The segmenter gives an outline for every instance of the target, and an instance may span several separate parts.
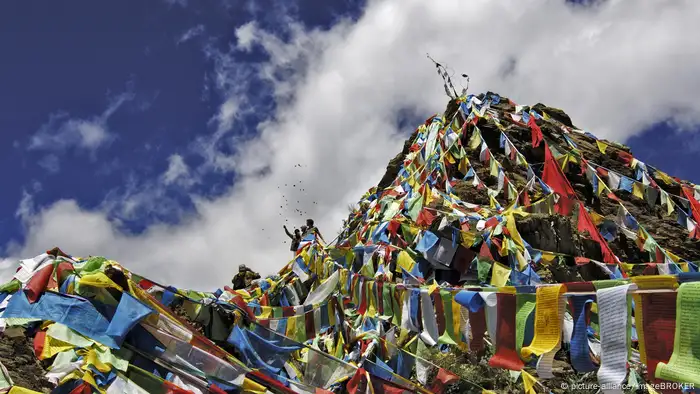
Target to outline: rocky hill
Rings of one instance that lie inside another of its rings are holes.
[[[22,262],[14,280],[2,286],[0,360],[5,368],[0,387],[62,393],[121,392],[205,393],[240,392],[320,393],[487,392],[592,392],[623,387],[625,392],[679,392],[679,383],[698,384],[700,332],[695,323],[700,306],[698,230],[700,188],[634,158],[629,148],[577,128],[564,111],[544,105],[523,106],[490,92],[451,99],[444,113],[429,117],[408,139],[400,153],[391,161],[383,178],[358,201],[336,242],[326,245],[313,228],[304,235],[293,261],[281,262],[280,274],[257,280],[244,289],[222,288],[210,293],[179,289],[144,278],[118,263],[101,257],[79,258],[55,249]]]

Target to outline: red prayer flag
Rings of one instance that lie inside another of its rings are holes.
[[[532,146],[535,148],[539,146],[543,141],[543,136],[542,132],[540,128],[536,123],[534,116],[530,116],[528,123],[528,125],[531,129],[532,135]]]
[[[383,316],[384,314],[383,290],[383,282],[381,281],[377,281],[376,284],[377,303],[377,308],[380,315]]]
[[[269,388],[274,388],[274,392],[293,394],[297,393],[290,388],[286,386],[277,380],[270,377],[257,370],[249,372],[245,375],[252,380],[257,382]]]
[[[438,373],[433,384],[430,389],[430,391],[436,394],[442,394],[447,386],[454,383],[459,381],[460,379],[457,375],[443,368],[440,368]]]
[[[446,327],[445,313],[443,303],[438,289],[436,289],[431,296],[434,305],[437,325],[438,327],[438,333],[441,337],[445,331]]]
[[[480,248],[479,255],[481,257],[487,258],[488,260],[492,261],[494,260],[489,248],[486,242],[482,242],[482,244]]]
[[[24,290],[27,297],[30,303],[36,302],[40,296],[44,291],[46,289],[53,274],[54,268],[52,264],[50,264],[35,273],[29,281]]]
[[[472,338],[470,342],[470,351],[481,351],[484,347],[484,337],[486,329],[486,323],[485,310],[483,307],[476,312],[469,311],[469,320],[472,330]]]
[[[416,223],[420,226],[430,226],[435,218],[435,215],[430,212],[427,208],[423,208],[420,212],[417,218]]]
[[[39,356],[42,354],[45,342],[46,335],[46,331],[38,331],[35,336],[33,342],[34,353],[37,359],[43,359]]]
[[[527,206],[530,205],[530,200],[529,195],[527,190],[524,190],[522,194],[521,195],[521,203],[523,206]]]
[[[656,246],[655,253],[655,263],[660,264],[664,264],[665,262],[665,258],[662,251],[661,250],[658,246]]]
[[[694,194],[693,189],[686,186],[682,186],[683,192],[690,203],[691,212],[694,219],[696,223],[700,223],[700,203],[694,198]]]
[[[316,334],[314,315],[312,312],[308,312],[310,313],[305,313],[305,329],[307,341],[309,339],[315,338]]]
[[[524,364],[517,353],[515,340],[516,332],[516,294],[497,293],[497,315],[496,352],[489,360],[490,367],[503,368],[518,371],[524,367]]]
[[[163,383],[165,390],[165,394],[193,394],[192,390],[187,390],[180,387],[169,381],[165,380]]]
[[[498,218],[494,216],[494,217],[489,218],[485,223],[485,228],[488,228],[495,227],[499,222]]]
[[[556,207],[559,214],[567,216],[571,213],[571,200],[576,199],[576,194],[559,166],[558,162],[554,158],[549,148],[545,143],[545,158],[544,167],[541,179],[555,192],[560,195],[560,199]]]
[[[295,315],[295,311],[293,306],[283,306],[282,309],[282,317],[290,317]]]
[[[366,371],[362,368],[357,368],[356,372],[351,379],[347,382],[346,388],[349,394],[362,393],[366,391],[367,383],[366,375]]]
[[[619,150],[618,152],[617,150],[617,154],[619,158],[624,164],[629,165],[631,164],[633,157],[631,154],[624,151]]]
[[[358,310],[359,315],[364,315],[367,310],[368,305],[367,298],[365,282],[364,280],[360,280],[359,284],[360,286],[360,304]]]
[[[605,239],[599,233],[583,204],[579,203],[579,207],[578,224],[577,229],[579,233],[587,232],[593,240],[597,242],[600,246],[603,259],[606,264],[617,264],[617,262]]]
[[[91,394],[93,393],[93,389],[91,385],[84,381],[80,384],[80,385],[74,388],[69,394]]]
[[[226,392],[215,384],[214,385],[213,383],[209,385],[208,389],[211,394],[227,394]]]
[[[676,317],[676,303],[677,293],[673,292],[667,293],[647,293],[641,294],[642,302],[642,313],[643,331],[647,362],[648,377],[655,383],[659,383],[663,380],[655,379],[655,373],[656,367],[659,362],[668,362],[673,351]]]

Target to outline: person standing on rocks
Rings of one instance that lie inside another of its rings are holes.
[[[283,227],[286,234],[291,240],[291,244],[290,249],[293,253],[295,256],[302,238],[301,233],[299,229],[295,229],[293,234],[289,232],[285,224]]]
[[[246,265],[242,264],[239,267],[239,271],[232,280],[233,290],[244,289],[251,285],[253,280],[261,278],[259,274],[250,270]]]
[[[325,241],[315,225],[314,224],[314,220],[312,219],[307,219],[306,221],[306,225],[307,229],[302,236],[303,237],[307,235],[312,234],[319,238],[321,241],[325,242]]]

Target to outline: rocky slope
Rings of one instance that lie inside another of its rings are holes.
[[[597,139],[593,134],[577,129],[564,111],[539,103],[532,106],[520,106],[497,94],[490,92],[469,98],[485,105],[475,104],[466,109],[466,103],[452,100],[447,107],[444,116],[446,122],[454,121],[452,130],[461,130],[460,142],[469,164],[460,169],[459,160],[445,161],[445,173],[434,188],[445,194],[444,178],[448,178],[452,195],[462,202],[493,208],[489,192],[500,207],[507,207],[515,201],[514,194],[498,190],[499,175],[514,187],[522,206],[546,197],[540,184],[545,160],[544,143],[533,147],[533,127],[523,116],[532,118],[562,169],[564,175],[573,188],[575,196],[591,214],[598,228],[603,230],[608,246],[621,263],[621,275],[626,276],[626,268],[636,275],[641,269],[654,270],[644,263],[664,263],[662,270],[673,269],[700,260],[700,244],[690,228],[694,226],[694,212],[684,188],[696,199],[700,193],[695,185],[672,177],[651,165],[634,159],[629,148],[619,143]],[[524,240],[535,249],[557,253],[557,264],[550,265],[538,274],[555,282],[608,279],[610,275],[588,264],[576,264],[576,258],[586,258],[603,262],[600,243],[577,231],[576,215],[559,215],[555,209],[532,206],[527,209],[534,214],[517,218],[517,227]],[[418,135],[417,129],[406,142],[402,151],[390,161],[385,174],[376,188],[378,195],[401,180],[399,174]],[[480,134],[482,143],[470,150],[475,130]],[[649,237],[664,253],[659,254],[653,244],[640,248]],[[535,186],[527,184],[533,174],[536,178]],[[466,175],[470,170],[477,174],[478,180]],[[438,207],[442,202],[439,196],[432,204]],[[489,159],[484,160],[483,149],[488,149]],[[496,161],[499,170],[493,171],[492,159]],[[639,226],[628,225],[631,216]],[[619,180],[626,178],[626,184],[622,186]],[[528,201],[522,198],[527,189]],[[476,112],[472,120],[465,119]],[[438,213],[435,222],[442,220]]]

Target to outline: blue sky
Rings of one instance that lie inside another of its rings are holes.
[[[680,178],[700,181],[693,167],[700,145],[697,135],[700,109],[694,102],[700,54],[689,33],[676,30],[698,12],[697,2],[682,2],[661,12],[650,6],[635,6],[633,1],[597,2],[584,6],[541,0],[529,0],[528,8],[509,0],[480,5],[441,0],[428,7],[424,2],[388,0],[371,2],[306,0],[294,5],[282,0],[196,2],[184,0],[97,2],[84,0],[62,3],[43,1],[41,6],[19,2],[0,3],[0,139],[0,164],[5,168],[0,204],[0,254],[6,258],[3,269],[12,270],[13,259],[30,257],[56,245],[76,255],[103,254],[144,273],[189,286],[211,287],[222,281],[216,270],[232,271],[241,262],[270,273],[284,264],[287,257],[281,224],[295,225],[310,215],[333,237],[350,204],[379,179],[386,164],[416,124],[446,105],[441,84],[424,53],[472,76],[472,91],[496,91],[522,104],[541,102],[564,109],[578,125],[599,136],[628,143],[639,158]],[[507,63],[510,73],[500,73]]]
[[[85,208],[97,208],[111,196],[122,196],[167,171],[169,155],[180,154],[189,165],[197,165],[203,160],[189,149],[197,137],[212,129],[211,118],[215,115],[221,100],[214,78],[214,61],[205,52],[211,50],[226,51],[234,39],[234,28],[254,18],[264,27],[280,31],[275,13],[266,14],[264,10],[281,7],[284,2],[256,1],[248,5],[238,1],[208,2],[205,8],[189,2],[131,1],[115,2],[78,1],[62,4],[46,1],[42,7],[21,2],[0,5],[0,47],[7,56],[0,66],[2,148],[1,163],[6,169],[5,192],[0,197],[1,218],[0,241],[23,240],[22,225],[14,215],[25,190],[32,193],[35,206],[40,207],[62,198],[74,198]],[[103,126],[112,136],[95,148],[85,148],[73,140],[57,150],[54,145],[31,149],[32,136],[43,128],[53,135],[70,119],[90,120],[106,111],[113,104],[114,112],[105,119]],[[322,1],[307,1],[297,8],[284,8],[287,12],[312,26],[328,27],[338,14],[357,14],[358,8],[350,9],[344,1],[329,7]],[[154,220],[172,221],[177,218],[165,212],[146,210],[126,219],[124,229],[138,233]],[[234,176],[229,173],[210,173],[194,189],[203,195],[214,196],[223,192]],[[192,210],[192,203],[179,186],[173,185],[163,197],[185,211]],[[261,61],[261,53],[242,54],[237,60],[244,63]],[[257,84],[250,89],[266,89]]]

